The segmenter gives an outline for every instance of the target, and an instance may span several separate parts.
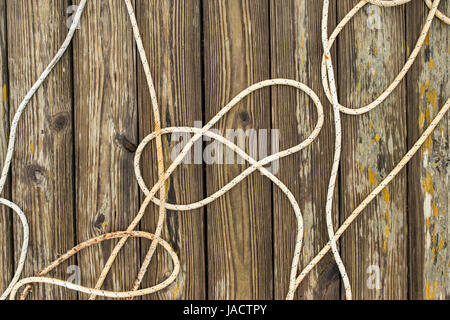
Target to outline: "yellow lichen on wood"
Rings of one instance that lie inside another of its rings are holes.
[[[389,205],[390,203],[390,195],[387,187],[385,187],[382,192],[383,198],[385,202],[385,203]]]
[[[369,179],[369,183],[372,185],[375,185],[375,174],[372,169],[372,168],[369,167],[368,172]]]
[[[428,68],[429,70],[432,69],[432,68],[434,64],[433,58],[432,60],[431,58],[428,64]]]
[[[438,219],[438,211],[439,211],[436,205],[435,201],[432,202],[432,207],[433,213],[436,219],[437,217]]]
[[[424,186],[424,190],[425,192],[431,194],[432,196],[434,191],[433,188],[432,178],[430,174],[430,173],[427,172],[426,175],[424,182],[423,181]]]
[[[428,217],[426,218],[425,219],[425,223],[428,229],[430,226],[430,218]]]
[[[430,83],[429,80],[428,81],[427,79],[425,83],[421,83],[420,85],[420,89],[419,90],[421,96],[422,94],[422,97],[425,93],[425,92],[428,88]]]
[[[437,106],[437,93],[434,89],[427,92],[427,101],[432,105],[433,109],[433,111],[435,111]]]
[[[421,111],[419,118],[419,129],[422,129],[424,125],[425,118],[425,114],[422,112]]]
[[[436,279],[433,283],[433,288],[431,291],[431,285],[429,281],[428,283],[427,281],[425,290],[426,290],[425,294],[426,294],[425,298],[428,300],[433,300],[435,297],[437,289],[437,283]]]
[[[425,141],[423,145],[421,150],[422,154],[426,153],[430,154],[431,153],[431,149],[433,144],[433,141],[431,135],[425,140]]]

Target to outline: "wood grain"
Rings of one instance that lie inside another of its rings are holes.
[[[271,183],[257,172],[242,182],[225,195],[207,207],[208,281],[208,299],[269,299],[273,297],[272,228],[272,212]],[[270,77],[269,54],[269,7],[267,1],[204,1],[205,85],[205,115],[207,122],[237,94],[250,85]],[[224,136],[229,128],[246,130],[251,129],[271,129],[270,102],[270,89],[265,89],[254,93],[248,97],[225,116],[215,127]],[[219,189],[244,170],[247,165],[237,163],[237,159],[234,164],[206,165],[207,194],[211,194]],[[246,151],[251,147],[246,140]]]
[[[295,79],[311,87],[324,105],[326,117],[324,126],[319,136],[310,147],[293,156],[282,159],[279,164],[279,177],[287,186],[295,196],[300,206],[304,221],[304,243],[300,260],[301,269],[313,258],[328,241],[325,217],[325,204],[328,182],[324,177],[330,176],[332,161],[332,145],[334,141],[334,133],[332,119],[332,109],[323,93],[320,70],[322,54],[321,29],[322,3],[318,1],[296,0],[279,2],[272,0],[270,8],[271,16],[271,58],[272,78],[284,78]],[[275,87],[272,91],[272,127],[280,129],[280,151],[298,144],[305,139],[315,127],[317,121],[316,108],[311,100],[303,93],[291,88]],[[290,203],[284,194],[275,186],[273,202],[274,206],[274,254],[275,268],[274,273],[275,299],[285,299],[288,291],[290,268],[294,251],[297,223]],[[314,269],[297,290],[297,299],[339,299],[339,274],[333,259],[329,256]],[[338,222],[338,188],[336,188],[334,206],[335,226]],[[330,6],[330,31],[335,24],[335,6]]]
[[[341,243],[342,256],[349,275],[355,299],[407,299],[407,243],[406,172],[402,171],[377,199],[371,203],[343,236]],[[406,60],[405,35],[405,7],[381,8],[366,5],[349,23],[338,38],[338,77],[340,100],[345,106],[358,107],[371,102],[387,88]],[[341,172],[341,220],[345,219],[370,191],[374,189],[401,159],[406,152],[406,88],[404,80],[379,107],[362,116],[342,116],[343,142]],[[358,1],[338,1],[338,15],[339,21]]]
[[[76,197],[77,240],[81,242],[109,231],[125,230],[138,212],[138,191],[134,176],[133,162],[138,136],[136,85],[136,53],[133,36],[125,4],[114,0],[104,1],[94,0],[88,2],[83,13],[80,26],[74,41],[74,76]],[[139,242],[134,239],[129,239],[114,263],[103,287],[110,290],[122,291],[130,289],[140,267]],[[84,285],[93,286],[116,242],[110,241],[88,249],[80,253],[78,260],[81,268],[81,278]]]
[[[6,4],[5,0],[0,0],[0,87],[1,91],[0,102],[0,166],[3,166],[6,155],[7,149],[9,130],[9,117],[8,94],[9,89],[8,84],[7,34],[6,29]],[[13,212],[0,205],[0,270],[2,270],[0,277],[0,293],[5,290],[13,276],[13,268],[14,264],[13,257],[13,242],[12,216]],[[7,199],[11,198],[10,181],[10,176],[4,189],[0,196]]]
[[[12,175],[12,199],[26,214],[30,228],[30,239],[23,277],[32,276],[74,245],[73,212],[73,185],[72,181],[73,171],[72,155],[73,149],[71,72],[70,55],[66,54],[31,100],[20,121],[11,171]],[[56,53],[65,38],[67,31],[65,12],[67,1],[58,0],[42,2],[25,1],[7,1],[8,44],[10,95],[10,118],[12,118],[24,96]],[[35,287],[32,294],[33,298],[46,299],[72,299],[76,297],[75,293],[66,291],[58,287],[40,285]],[[15,262],[19,258],[23,235],[22,224],[15,217],[14,230],[14,244]],[[67,279],[67,266],[75,263],[72,258],[68,263],[62,265],[52,275],[61,279]]]
[[[194,121],[202,121],[202,68],[201,45],[201,1],[147,1],[143,0],[136,3],[137,18],[155,85],[163,127],[178,126],[194,126]],[[144,298],[157,299],[206,299],[206,291],[204,225],[204,208],[185,212],[176,212],[168,211],[162,237],[172,245],[180,258],[181,270],[177,280],[163,291]],[[170,178],[166,187],[168,202],[174,204],[186,204],[196,202],[204,197],[202,164],[194,164],[194,159],[191,154],[191,164],[182,164]],[[151,102],[143,70],[139,61],[138,65],[139,129],[141,139],[155,130]],[[143,286],[147,287],[163,281],[173,270],[171,259],[167,253],[159,248],[151,262]],[[156,144],[152,143],[144,152],[142,162],[143,176],[149,189],[157,180]],[[187,142],[188,136],[174,134],[163,136],[165,166],[166,170],[174,158],[172,156],[183,142]],[[151,203],[142,224],[143,229],[154,233],[159,209]],[[142,258],[146,255],[150,244],[146,243],[142,245]]]
[[[30,247],[23,276],[33,275],[73,245],[106,232],[125,230],[137,213],[143,198],[134,177],[133,160],[138,142],[154,130],[152,107],[124,2],[115,0],[89,0],[71,47],[30,102],[20,122],[11,173],[2,197],[15,201],[28,216],[31,234]],[[320,69],[322,55],[321,26],[322,1],[306,0],[167,0],[157,1],[135,0],[136,15],[156,88],[163,127],[199,125],[208,121],[241,90],[258,81],[282,77],[299,80],[314,89],[324,105],[325,124],[318,138],[307,148],[270,166],[297,198],[304,218],[305,231],[300,268],[306,265],[328,241],[325,219],[325,200],[334,147],[333,111],[322,89]],[[286,297],[296,229],[295,215],[285,195],[258,171],[205,209],[168,213],[162,237],[172,245],[182,261],[180,275],[170,287],[144,299],[282,299]],[[340,249],[352,284],[354,299],[449,299],[448,200],[448,114],[412,161],[355,222],[340,240]],[[448,97],[449,27],[435,19],[424,47],[402,84],[376,109],[362,116],[342,115],[343,149],[339,183],[334,200],[333,218],[337,227],[396,164],[427,127]],[[416,42],[429,10],[421,0],[393,8],[378,8],[368,4],[346,25],[332,49],[340,101],[345,106],[358,107],[373,101],[389,85],[403,65]],[[80,1],[60,0],[0,0],[0,166],[6,155],[10,121],[23,97],[55,54],[68,32],[69,5]],[[228,129],[257,130],[279,130],[279,151],[299,143],[311,132],[317,119],[312,101],[294,88],[272,87],[253,93],[226,115],[214,128],[225,136]],[[249,166],[241,163],[225,164],[200,163],[198,150],[211,157],[212,141],[197,144],[188,164],[182,164],[170,178],[166,189],[169,203],[188,204],[213,194]],[[0,292],[12,278],[22,245],[22,224],[7,208],[0,207]],[[297,289],[296,299],[343,299],[342,283],[334,261],[329,253]],[[102,288],[113,290],[129,290],[150,243],[131,238],[122,250]],[[85,250],[49,275],[66,281],[73,274],[70,265],[80,266],[82,285],[93,286],[117,239]],[[165,279],[172,270],[170,257],[158,248],[141,287],[149,287]],[[36,285],[30,299],[84,299],[88,296],[48,285]],[[144,152],[141,167],[148,188],[157,181],[155,144],[150,144]],[[357,0],[331,1],[328,32],[356,4]],[[163,137],[165,168],[172,162],[174,152],[187,137],[172,134]],[[154,233],[158,207],[151,203],[139,229]],[[450,13],[450,4],[443,0],[439,10]],[[268,155],[277,142],[268,135]],[[247,136],[245,143],[247,153],[254,149]],[[377,270],[380,274],[380,289],[376,287]]]
[[[449,117],[446,115],[408,167],[408,202],[410,231],[409,236],[409,276],[410,280],[409,289],[411,299],[450,299],[450,285],[448,275],[449,252],[448,248],[450,221],[448,217],[448,159],[449,155],[448,136]],[[448,67],[450,65],[449,40],[450,33],[448,27],[436,19],[433,23],[425,43],[425,45],[408,75],[407,82],[408,114],[408,147],[412,146],[434,118],[448,97],[450,90]],[[421,1],[411,3],[406,12],[407,40],[408,52],[414,47],[429,10]],[[450,3],[444,1],[439,7],[441,11],[445,13],[450,11]]]

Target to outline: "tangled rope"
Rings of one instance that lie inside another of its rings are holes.
[[[162,239],[161,235],[167,209],[177,211],[187,211],[203,207],[219,198],[251,174],[257,170],[270,179],[286,196],[290,202],[297,220],[297,229],[296,242],[292,261],[287,299],[292,300],[296,289],[309,272],[314,268],[327,253],[331,250],[342,278],[347,300],[352,298],[350,282],[337,247],[337,241],[362,211],[392,180],[410,160],[430,135],[449,109],[450,99],[442,106],[439,112],[418,140],[389,174],[361,203],[335,232],[331,215],[333,196],[340,159],[341,147],[341,113],[351,115],[361,115],[380,105],[392,92],[405,76],[415,60],[421,49],[432,22],[436,17],[446,24],[450,24],[450,19],[437,9],[440,0],[424,0],[430,10],[415,47],[400,72],[389,86],[376,100],[365,106],[357,108],[349,108],[339,104],[330,50],[339,33],[357,12],[368,3],[379,6],[391,7],[407,3],[412,0],[394,0],[390,1],[364,0],[355,5],[339,23],[328,39],[327,28],[329,0],[324,0],[322,16],[322,43],[324,50],[322,62],[322,81],[327,98],[333,106],[335,133],[335,151],[326,200],[326,219],[327,229],[330,240],[324,247],[298,275],[298,268],[303,237],[303,220],[299,205],[290,190],[273,174],[263,167],[270,163],[298,152],[311,144],[320,133],[324,120],[323,107],[317,95],[306,85],[296,81],[287,79],[271,79],[254,84],[241,92],[219,111],[217,115],[202,128],[184,127],[162,128],[155,89],[133,8],[130,0],[125,1],[150,94],[155,122],[155,131],[142,140],[137,149],[134,162],[136,178],[140,188],[146,196],[136,217],[125,231],[107,233],[81,243],[53,262],[36,276],[19,280],[26,259],[29,237],[29,231],[26,216],[18,206],[10,201],[0,198],[0,203],[12,209],[19,217],[22,223],[24,236],[20,258],[13,278],[0,299],[14,299],[22,286],[26,286],[19,298],[25,299],[34,283],[46,283],[89,294],[91,299],[100,296],[115,298],[130,298],[150,294],[166,288],[177,278],[180,268],[178,256],[169,243]],[[236,145],[210,129],[237,104],[248,95],[263,88],[276,85],[294,87],[309,96],[316,106],[317,120],[315,128],[305,140],[297,145],[257,161]],[[195,142],[204,136],[207,136],[223,144],[250,164],[248,168],[215,193],[197,202],[183,205],[166,203],[165,183],[191,149]],[[49,272],[78,252],[95,244],[112,239],[120,239],[107,261],[94,288],[84,287],[67,281],[46,277]],[[103,283],[117,255],[129,237],[145,238],[151,240],[151,244],[133,285],[130,291],[122,292],[101,290]],[[28,103],[65,52],[71,41],[78,25],[87,0],[81,0],[66,38],[55,56],[20,104],[11,124],[7,154],[0,178],[0,195],[3,190],[10,167],[13,155],[18,122]],[[150,288],[139,289],[140,285],[158,244],[171,255],[174,270],[164,281]],[[159,181],[149,190],[141,176],[140,161],[143,150],[152,140],[156,140]],[[162,135],[176,132],[188,133],[194,135],[165,172],[163,161]],[[146,209],[152,200],[160,208],[155,234],[134,230],[144,215]],[[155,197],[159,190],[160,198]]]

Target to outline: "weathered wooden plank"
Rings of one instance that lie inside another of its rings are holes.
[[[407,226],[406,203],[406,174],[403,170],[377,199],[372,202],[344,235],[341,242],[342,254],[353,289],[354,299],[407,299]],[[345,106],[358,107],[371,102],[387,88],[406,60],[405,43],[405,7],[381,8],[367,4],[349,23],[339,37],[338,64],[338,72],[340,100]],[[406,106],[404,81],[379,107],[362,116],[342,116],[343,140],[341,174],[341,220],[345,219],[363,199],[387,174],[406,153]],[[338,15],[339,21],[358,1],[338,1]]]
[[[448,274],[449,252],[448,247],[450,224],[448,216],[448,124],[449,118],[447,114],[435,130],[416,157],[412,159],[408,169],[408,207],[410,231],[409,236],[410,241],[409,254],[410,285],[410,299],[450,299],[450,286]],[[407,81],[408,123],[408,147],[412,146],[434,118],[448,97],[450,90],[448,67],[450,65],[449,40],[450,33],[448,27],[436,19],[433,23],[426,41],[425,45],[408,75]],[[420,1],[416,1],[407,7],[406,18],[408,52],[414,47],[429,9]],[[447,0],[440,5],[440,11],[449,12],[450,4]]]
[[[279,165],[279,177],[293,193],[298,201],[303,215],[305,231],[304,243],[300,263],[300,268],[304,267],[328,241],[325,217],[325,204],[328,181],[333,157],[334,132],[331,120],[332,110],[323,92],[320,71],[321,60],[323,51],[321,41],[321,23],[322,3],[318,1],[301,0],[281,1],[272,0],[270,9],[271,17],[271,56],[272,78],[286,78],[295,79],[308,85],[317,93],[325,108],[326,120],[321,133],[313,145],[295,155],[282,159]],[[280,151],[302,142],[315,127],[317,118],[315,105],[305,94],[290,88],[277,87],[272,90],[272,127],[280,129]],[[288,291],[290,268],[294,251],[296,232],[296,220],[290,203],[284,194],[278,188],[274,188],[274,282],[276,299],[284,299]],[[300,299],[340,299],[339,274],[334,262],[330,256],[315,268],[299,287],[296,297]],[[330,11],[330,29],[334,27],[336,6],[331,6]],[[334,209],[337,225],[338,217],[338,188],[336,188]]]
[[[74,82],[75,132],[76,197],[77,238],[79,243],[97,235],[112,231],[125,230],[138,211],[138,191],[134,176],[133,164],[134,152],[138,137],[136,85],[136,53],[134,40],[125,4],[121,1],[112,0],[108,1],[93,0],[87,2],[78,32],[74,40]],[[114,263],[103,287],[112,290],[129,290],[136,276],[140,260],[138,240],[129,239]],[[94,286],[99,275],[116,242],[110,241],[88,249],[80,253],[78,260],[81,268],[81,278],[84,285]]]
[[[72,182],[73,168],[72,156],[73,152],[71,70],[70,55],[66,54],[52,72],[30,102],[19,123],[15,154],[12,166],[12,190],[13,200],[25,211],[30,227],[30,242],[23,276],[30,276],[34,275],[64,252],[74,246],[73,213],[73,186]],[[10,93],[10,119],[13,116],[24,96],[56,53],[64,39],[68,30],[64,13],[67,6],[67,1],[56,0],[39,3],[30,1],[7,1],[8,41]],[[38,285],[34,289],[31,297],[39,299],[75,299],[76,294],[57,287]],[[19,220],[14,218],[14,243],[15,261],[18,261],[22,244],[23,230]],[[52,275],[61,279],[67,279],[67,264],[73,264],[73,260],[61,266]]]
[[[24,276],[32,275],[76,243],[109,231],[124,230],[139,209],[139,192],[135,182],[132,162],[137,141],[154,130],[150,100],[123,1],[89,1],[75,41],[73,71],[70,53],[64,57],[31,102],[20,124],[12,173],[12,197],[24,210],[30,221],[31,241]],[[284,159],[273,168],[298,199],[305,221],[305,238],[300,268],[306,264],[328,240],[325,225],[325,200],[334,142],[331,108],[321,88],[320,67],[322,48],[320,40],[321,2],[303,0],[219,1],[137,1],[136,13],[155,82],[163,126],[192,126],[196,120],[209,120],[233,96],[252,83],[275,76],[300,80],[317,92],[327,113],[324,128],[316,141],[301,153]],[[448,115],[409,166],[377,199],[342,237],[341,250],[354,290],[354,297],[366,299],[449,299],[448,273]],[[181,256],[181,273],[175,284],[148,299],[183,299],[286,298],[296,227],[292,207],[281,192],[257,172],[207,209],[209,220],[204,220],[204,209],[183,213],[169,212],[163,235]],[[344,139],[340,188],[335,197],[335,219],[343,220],[394,166],[430,123],[448,96],[448,27],[435,20],[425,46],[405,80],[380,107],[363,116],[342,116]],[[333,49],[341,103],[358,107],[375,99],[396,75],[416,41],[428,11],[420,0],[404,6],[384,9],[367,5],[343,31]],[[53,0],[46,3],[0,0],[0,165],[5,157],[9,121],[25,94],[53,56],[66,35],[68,0]],[[217,126],[223,135],[229,128],[279,130],[280,151],[299,142],[313,129],[316,119],[313,103],[292,88],[265,89],[246,99]],[[182,165],[169,180],[168,197],[170,203],[191,203],[214,192],[240,173],[247,165],[206,165],[205,175],[200,165]],[[0,206],[0,291],[10,282],[22,243],[22,225],[8,210]],[[297,299],[339,299],[340,280],[331,254],[314,269],[297,291]],[[147,241],[128,240],[103,288],[118,290],[129,289],[149,245]],[[62,266],[51,276],[68,279],[67,265],[79,264],[83,284],[93,286],[116,240],[88,249]],[[163,280],[173,268],[166,253],[158,249],[142,286],[147,287]],[[38,285],[30,298],[77,298],[77,294],[54,287]],[[149,146],[143,157],[142,171],[149,187],[156,181],[154,146]],[[166,167],[172,162],[172,150],[179,146],[174,134],[164,137]],[[141,228],[153,232],[158,209],[151,204]],[[205,36],[205,112],[202,116],[202,31]],[[343,17],[357,1],[337,1],[339,19]],[[376,289],[377,267],[381,273],[381,290]],[[331,7],[330,32],[334,24],[335,6]],[[9,183],[1,197],[12,198]],[[72,76],[74,80],[75,110],[72,106]],[[77,234],[73,232],[75,199]],[[448,2],[439,7],[448,13]],[[208,244],[205,258],[205,230]]]
[[[254,173],[224,196],[207,207],[208,282],[208,297],[212,299],[268,299],[273,297],[272,258],[272,199],[270,182],[259,173]],[[268,1],[204,1],[205,73],[205,115],[207,122],[239,92],[253,83],[270,78],[269,53],[269,22]],[[225,136],[227,128],[240,129],[244,131],[251,129],[270,129],[270,88],[252,94],[225,116],[215,127]],[[211,194],[219,189],[244,170],[247,165],[239,164],[236,159],[233,164],[206,165],[207,194]],[[246,151],[252,147],[246,138]]]
[[[3,166],[6,155],[9,131],[9,120],[8,91],[7,44],[6,25],[6,4],[5,0],[1,0],[0,3],[0,87],[1,91],[0,104],[0,166]],[[13,239],[12,232],[12,212],[3,206],[0,206],[0,270],[2,270],[0,277],[0,292],[3,292],[7,287],[13,275],[13,268],[14,266],[12,250],[12,243]],[[10,184],[10,178],[8,178],[8,182],[0,196],[9,199],[11,195]]]
[[[163,127],[176,126],[194,126],[194,121],[202,121],[202,69],[201,46],[201,22],[200,1],[147,1],[143,0],[136,3],[137,18],[155,84]],[[206,284],[204,246],[204,209],[185,212],[168,211],[162,237],[170,242],[180,258],[181,268],[180,274],[175,282],[164,290],[145,298],[156,299],[206,299]],[[194,165],[192,157],[192,164],[182,164],[170,178],[167,188],[168,203],[179,204],[193,203],[204,197],[202,165]],[[139,127],[141,139],[155,130],[150,96],[142,67],[138,61]],[[162,281],[171,273],[173,267],[169,256],[162,250],[158,249],[152,261],[142,286],[147,287]],[[158,176],[157,171],[156,146],[154,143],[145,150],[142,161],[143,175],[149,189],[157,180]],[[174,134],[163,137],[165,169],[172,163],[174,148],[179,146],[185,137]],[[159,208],[151,204],[143,220],[142,229],[155,232]],[[149,246],[147,242],[142,244],[142,258],[147,253]]]

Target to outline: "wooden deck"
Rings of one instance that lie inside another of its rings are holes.
[[[20,122],[11,174],[2,197],[13,200],[24,210],[30,225],[30,245],[23,276],[32,276],[76,244],[106,232],[125,230],[137,213],[143,198],[134,176],[133,160],[138,142],[154,130],[150,99],[124,2],[115,0],[89,0],[71,47],[31,101]],[[325,124],[316,142],[298,154],[280,160],[277,176],[292,192],[299,203],[306,227],[300,267],[304,267],[328,241],[325,219],[325,201],[334,148],[332,109],[323,91],[320,72],[322,52],[320,33],[322,2],[314,0],[160,0],[134,0],[137,18],[156,88],[163,126],[194,126],[195,121],[207,122],[240,91],[256,82],[271,78],[291,78],[305,83],[317,93],[325,109]],[[344,234],[339,247],[357,299],[450,299],[449,266],[450,262],[448,205],[449,119],[447,114],[420,152]],[[165,289],[144,299],[285,299],[296,234],[295,215],[285,195],[263,175],[254,173],[224,196],[202,209],[185,212],[169,212],[163,234],[181,258],[181,271],[175,283]],[[420,55],[401,84],[381,106],[362,116],[343,115],[343,153],[334,205],[335,226],[339,225],[405,154],[429,124],[449,95],[450,27],[435,19]],[[419,35],[428,10],[423,1],[417,0],[395,8],[364,7],[340,34],[332,50],[341,104],[354,107],[370,103],[389,85],[404,64]],[[8,138],[9,124],[23,97],[54,55],[67,34],[70,0],[0,0],[0,162],[3,166]],[[223,134],[227,128],[279,130],[280,151],[301,142],[313,129],[317,117],[313,103],[293,88],[276,87],[259,90],[237,106],[214,127]],[[188,204],[214,193],[246,168],[247,164],[202,164],[183,164],[170,179],[167,188],[169,203]],[[341,281],[334,259],[328,254],[297,289],[296,299],[344,299]],[[0,206],[0,293],[13,276],[22,243],[22,227],[18,218]],[[111,241],[86,249],[52,273],[55,278],[68,279],[78,265],[82,285],[93,286],[115,243]],[[130,238],[117,260],[103,288],[115,290],[129,290],[150,243]],[[166,278],[173,268],[168,255],[158,248],[142,287],[148,287]],[[52,286],[36,285],[30,297],[34,299],[84,299],[88,296]],[[145,150],[141,164],[148,187],[157,181],[156,148],[154,144]],[[330,29],[357,3],[352,0],[332,0]],[[139,228],[153,233],[158,209],[152,203]],[[174,143],[169,134],[163,138],[167,168]],[[441,1],[440,11],[450,13],[450,1]]]

